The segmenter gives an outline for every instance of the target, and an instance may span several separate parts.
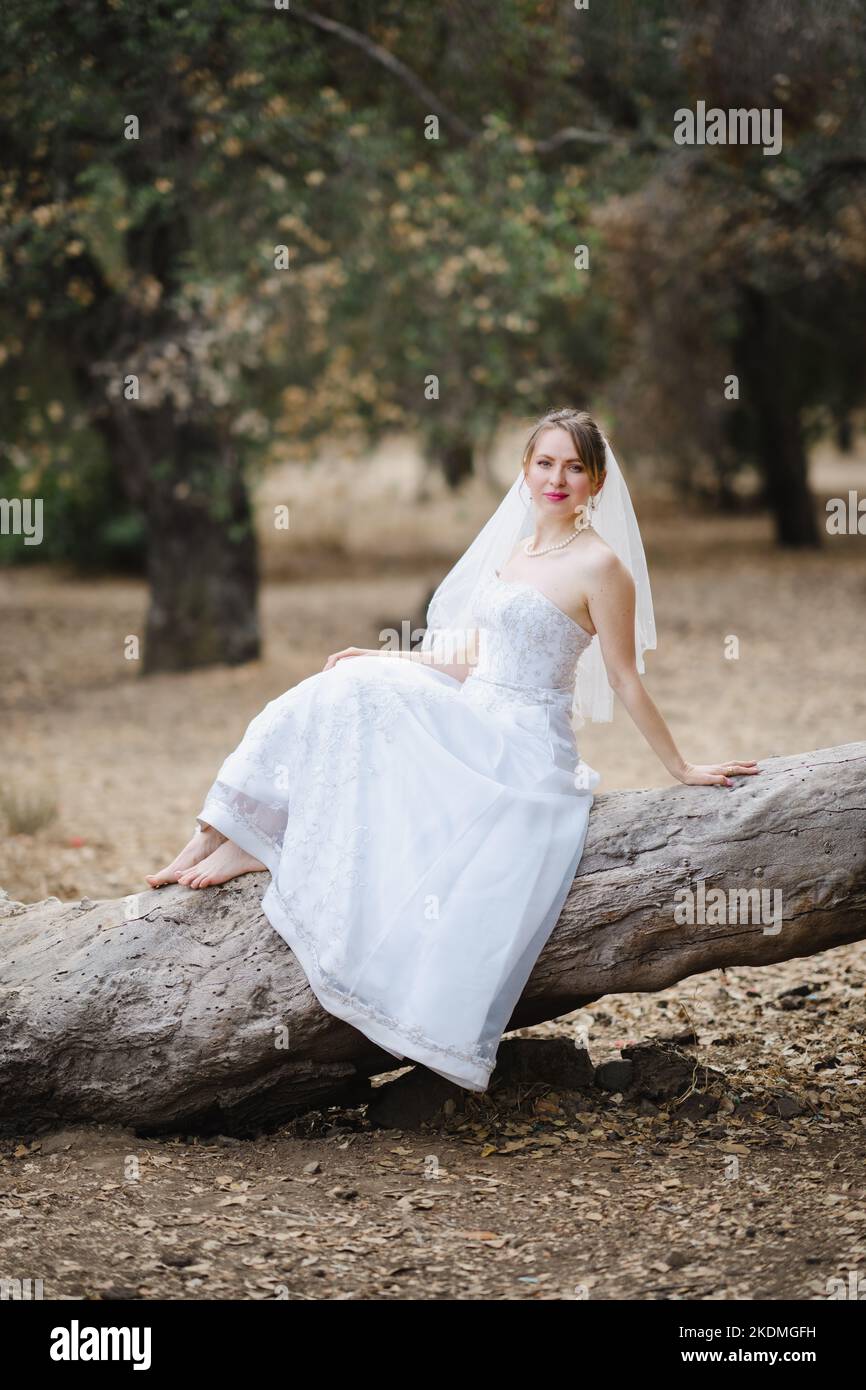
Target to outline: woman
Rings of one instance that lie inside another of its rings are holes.
[[[399,1058],[417,1061],[469,1090],[486,1090],[501,1036],[569,892],[582,854],[597,773],[581,761],[570,717],[610,720],[614,690],[668,771],[686,785],[731,786],[731,777],[756,773],[755,761],[702,766],[686,763],[640,679],[645,648],[656,646],[653,610],[643,548],[627,489],[611,449],[589,414],[568,409],[550,412],[535,426],[525,449],[521,472],[497,511],[434,593],[422,649],[408,652],[351,648],[329,656],[323,669],[268,704],[224,763],[203,804],[195,835],[172,863],[147,881],[204,888],[252,871],[271,872],[262,909],[295,953],[321,1005]]]

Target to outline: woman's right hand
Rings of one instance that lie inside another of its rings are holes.
[[[685,763],[682,770],[674,774],[683,785],[716,785],[733,786],[732,777],[756,775],[761,771],[755,760],[732,760],[724,764],[696,765]]]
[[[366,655],[376,655],[379,653],[374,649],[364,649],[356,647],[350,647],[329,656],[324,664],[323,671],[331,670],[341,659]]]

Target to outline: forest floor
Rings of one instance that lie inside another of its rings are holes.
[[[312,1111],[274,1132],[243,1141],[227,1136],[145,1138],[99,1125],[0,1142],[0,1271],[7,1277],[42,1278],[46,1299],[161,1299],[824,1300],[866,1293],[866,1147],[864,1131],[864,953],[860,942],[804,960],[704,974],[652,996],[612,996],[562,1019],[521,1032],[526,1038],[587,1036],[593,1062],[609,1060],[630,1042],[677,1038],[695,1028],[698,1044],[679,1048],[696,1062],[697,1093],[683,1104],[535,1085],[466,1096],[463,1108],[416,1129],[379,1128],[364,1108]],[[710,1090],[720,1101],[713,1114],[690,1108]],[[705,1066],[717,1073],[707,1088]]]
[[[382,1299],[824,1299],[852,1272],[866,1281],[863,994],[866,952],[863,942],[805,959],[697,976],[654,996],[616,996],[522,1034],[532,1038],[584,1034],[594,1063],[617,1057],[626,1042],[672,1037],[693,1026],[699,1042],[684,1051],[724,1076],[722,1106],[703,1118],[674,1103],[533,1088],[503,1097],[487,1094],[423,1133],[374,1127],[363,1109],[316,1112],[252,1140],[139,1137],[103,1127],[20,1137],[0,1144],[0,1276],[43,1278],[46,1297]],[[139,580],[83,580],[39,566],[0,574],[5,661],[0,672],[0,790],[13,807],[40,793],[57,814],[32,834],[8,833],[0,847],[0,886],[15,900],[117,897],[143,889],[143,874],[163,864],[183,844],[218,765],[265,702],[321,667],[329,653],[349,644],[376,646],[381,629],[423,619],[422,599],[445,568],[438,555],[394,554],[384,568],[335,550],[325,571],[299,548],[288,567],[271,562],[262,600],[264,658],[248,667],[147,678],[122,656],[125,637],[142,631],[147,592]],[[698,762],[788,754],[861,739],[866,728],[863,538],[828,538],[818,554],[779,553],[764,518],[691,519],[665,508],[645,527],[660,647],[648,654],[646,683],[686,757]],[[612,724],[579,731],[582,755],[604,775],[600,791],[671,783],[619,708]],[[724,657],[731,636],[739,640],[738,659]]]

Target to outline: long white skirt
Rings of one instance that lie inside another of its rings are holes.
[[[569,892],[581,857],[597,773],[578,761],[573,735],[559,704],[507,704],[487,698],[493,686],[471,678],[464,683],[413,660],[364,655],[340,660],[333,669],[310,676],[267,705],[251,722],[241,743],[225,760],[198,816],[257,858],[271,871],[262,910],[296,955],[320,1004],[400,1059],[415,1060],[470,1091],[487,1089],[501,1036]]]

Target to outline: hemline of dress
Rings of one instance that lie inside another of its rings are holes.
[[[485,1091],[488,1087],[492,1070],[468,1067],[462,1075],[444,1070],[441,1061],[441,1054],[412,1039],[406,1039],[400,1032],[357,1008],[344,996],[332,990],[323,980],[310,953],[280,909],[275,890],[269,888],[262,903],[263,910],[275,931],[280,935],[299,960],[313,993],[328,1012],[348,1023],[403,1064],[419,1063],[456,1085],[474,1091]]]
[[[209,825],[229,839],[240,848],[263,863],[273,878],[279,863],[279,850],[251,827],[238,819],[229,808],[219,801],[212,800],[209,795],[196,818],[197,822]]]
[[[262,909],[271,925],[297,957],[313,993],[326,1011],[348,1023],[403,1064],[419,1063],[456,1085],[475,1092],[482,1092],[488,1089],[493,1068],[474,1067],[469,1063],[464,1074],[443,1070],[439,1052],[403,1035],[379,1020],[359,1011],[346,997],[330,989],[323,979],[311,954],[299,937],[279,905],[275,883],[279,860],[279,852],[252,829],[235,818],[229,809],[219,802],[208,799],[196,819],[210,825],[265,865],[270,873],[272,881],[263,898]]]

